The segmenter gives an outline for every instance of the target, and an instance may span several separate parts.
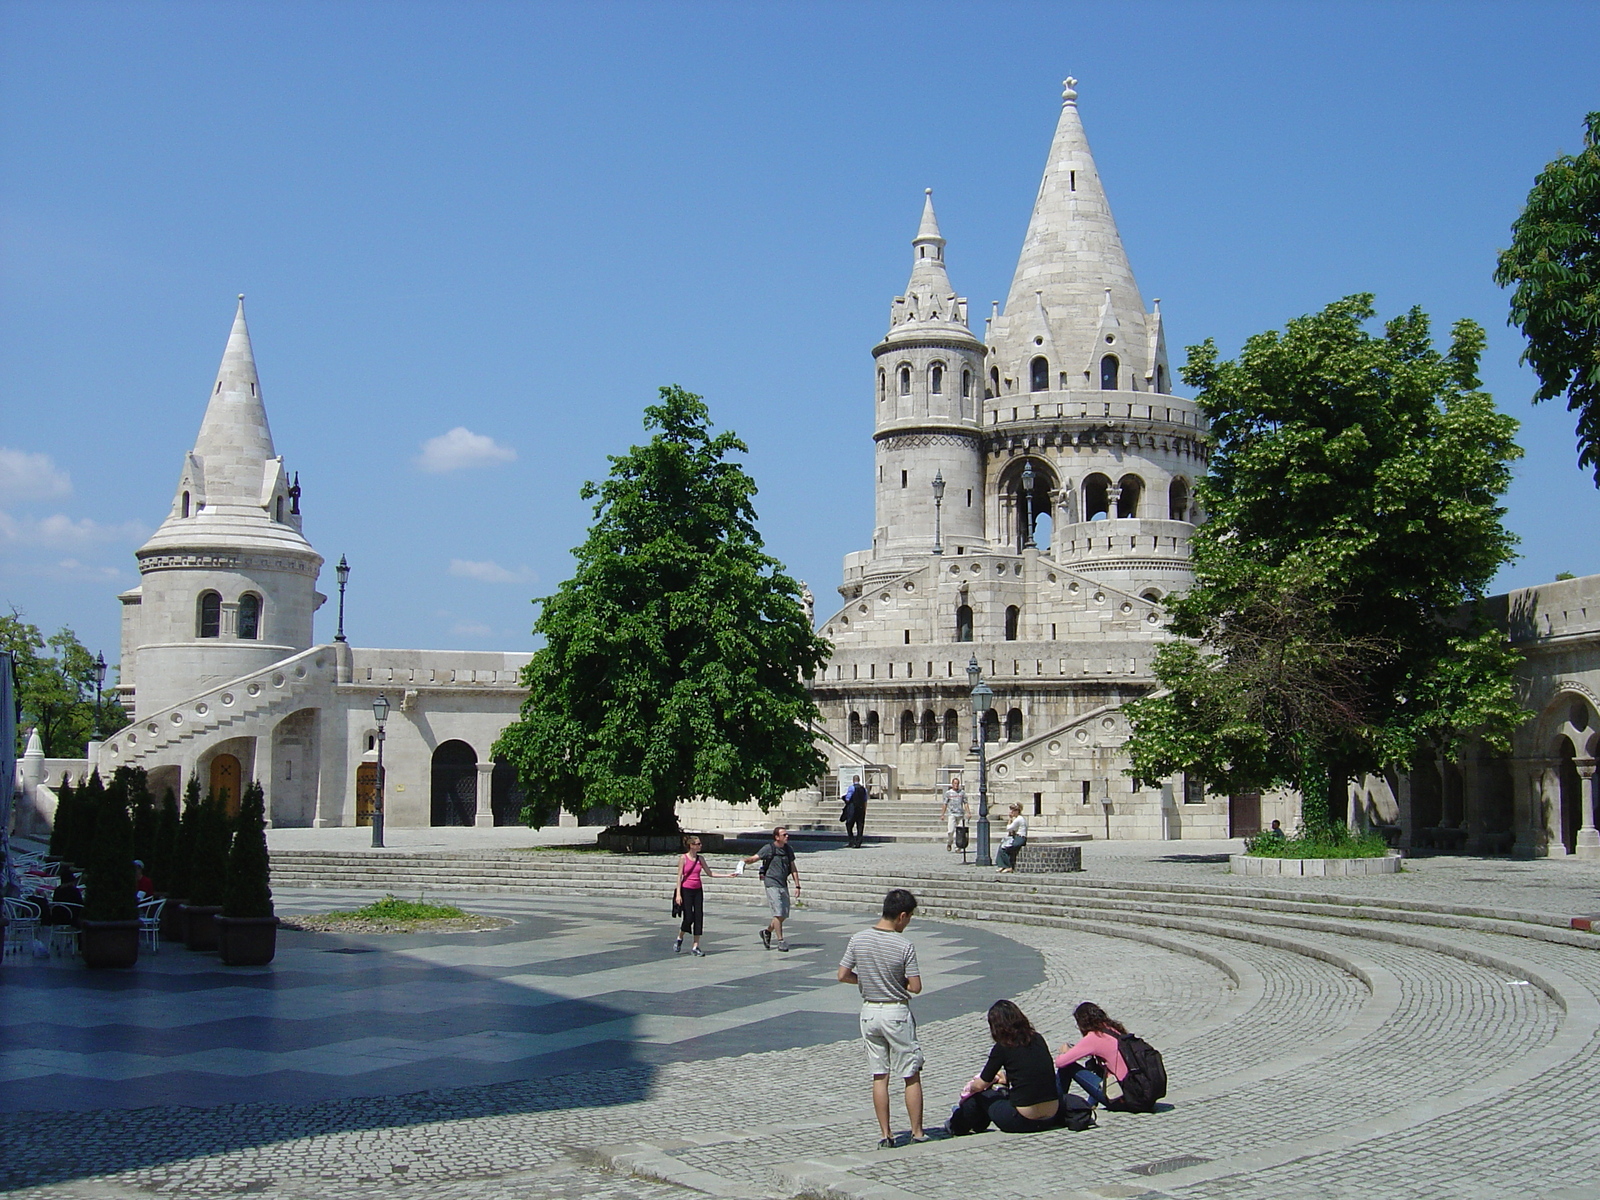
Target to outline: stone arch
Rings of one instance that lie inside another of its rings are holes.
[[[1182,477],[1174,477],[1169,485],[1168,494],[1169,519],[1175,521],[1187,521],[1189,506],[1189,486],[1187,480]]]
[[[261,596],[253,591],[242,594],[238,603],[237,624],[237,637],[242,640],[258,640],[262,635],[263,602]]]
[[[914,712],[908,709],[902,712],[899,723],[899,739],[902,744],[910,744],[916,742],[917,730],[917,721]]]
[[[1053,466],[1043,458],[1026,455],[1011,460],[1000,473],[997,484],[1003,514],[1011,514],[1010,528],[1005,531],[1009,543],[1019,551],[1030,544],[1036,544],[1035,535],[1039,520],[1044,517],[1054,521],[1053,499],[1059,487],[1059,478]],[[1032,489],[1024,488],[1024,474],[1027,467],[1032,469]]]
[[[934,712],[931,708],[924,711],[921,720],[921,741],[926,744],[936,743],[939,739],[938,721]]]
[[[857,745],[863,741],[863,725],[860,713],[852,710],[848,716],[848,723],[847,742]]]
[[[1018,640],[1020,620],[1020,607],[1016,605],[1009,605],[1005,611],[1005,617],[1004,636],[1006,641],[1014,641]]]
[[[477,754],[471,745],[457,738],[442,743],[433,751],[431,769],[431,826],[471,826],[475,824],[477,807]]]
[[[929,390],[931,396],[943,396],[943,384],[946,367],[942,361],[936,361],[929,367]]]
[[[1110,513],[1110,499],[1111,481],[1104,473],[1095,472],[1085,477],[1081,485],[1082,503],[1082,517],[1084,521],[1106,520]]]
[[[956,610],[956,632],[955,641],[960,642],[973,642],[973,610],[969,604],[960,604]]]
[[[879,743],[881,735],[880,717],[877,711],[869,710],[866,715],[865,739],[868,744],[875,744]]]
[[[491,806],[494,826],[514,826],[521,823],[521,814],[526,798],[516,766],[502,757],[495,757],[491,780]]]
[[[960,739],[960,721],[958,711],[952,708],[945,711],[942,724],[943,741],[948,744],[958,743]]]
[[[211,795],[224,802],[225,809],[230,817],[237,814],[243,782],[243,771],[240,759],[231,753],[223,752],[213,756],[209,765],[208,784]]]
[[[1140,516],[1140,507],[1145,488],[1143,479],[1136,474],[1129,473],[1123,476],[1118,485],[1117,504],[1117,517],[1122,518],[1136,518]]]
[[[1001,723],[998,711],[991,709],[984,713],[982,723],[984,743],[998,743],[1000,736],[1000,727]]]
[[[221,596],[217,591],[208,589],[202,592],[197,599],[196,620],[196,637],[204,639],[220,637],[221,625]]]
[[[898,373],[899,395],[903,397],[911,395],[911,387],[912,371],[909,363],[901,363],[897,369]]]
[[[1100,384],[1101,390],[1119,390],[1120,363],[1118,357],[1114,354],[1109,353],[1102,356],[1100,364]]]
[[[1049,361],[1044,355],[1034,356],[1030,363],[1030,392],[1036,392],[1049,391]]]
[[[1013,707],[1008,712],[1006,718],[1006,741],[1011,742],[1016,742],[1023,739],[1023,714],[1020,708]]]

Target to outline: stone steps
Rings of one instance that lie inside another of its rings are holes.
[[[1018,920],[1078,918],[1153,924],[1199,920],[1297,928],[1330,928],[1348,933],[1374,921],[1509,934],[1600,949],[1593,935],[1570,931],[1570,916],[1355,896],[1285,893],[1220,885],[1157,885],[1040,875],[995,877],[986,872],[924,869],[911,878],[879,871],[854,872],[802,863],[807,904],[874,911],[889,887],[912,886],[926,910],[954,916]],[[558,852],[470,852],[444,855],[400,852],[349,853],[298,851],[274,855],[273,883],[280,887],[341,887],[383,889],[399,892],[500,891],[554,895],[594,895],[630,899],[647,897],[670,882],[671,857],[622,858]]]

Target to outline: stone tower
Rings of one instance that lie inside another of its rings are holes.
[[[314,588],[322,561],[301,533],[300,492],[274,451],[241,298],[194,448],[186,455],[168,517],[137,553],[141,585],[124,595],[121,693],[140,720],[211,686],[262,668],[312,646],[313,614],[324,598]]]
[[[984,346],[967,324],[967,301],[952,289],[944,260],[945,239],[940,234],[929,189],[913,248],[913,267],[905,293],[893,300],[888,334],[873,350],[876,367],[876,517],[872,556],[880,570],[890,570],[903,558],[926,556],[934,547],[936,537],[977,550],[985,545],[982,496],[981,405]],[[938,477],[944,488],[940,530],[936,530],[932,483]]]

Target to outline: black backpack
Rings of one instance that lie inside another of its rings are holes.
[[[1161,1054],[1147,1042],[1133,1034],[1118,1035],[1119,1050],[1128,1074],[1121,1082],[1123,1096],[1107,1106],[1125,1111],[1153,1112],[1157,1101],[1165,1097],[1167,1090],[1167,1075]]]

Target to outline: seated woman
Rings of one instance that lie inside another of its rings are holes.
[[[1096,1105],[1107,1104],[1107,1075],[1119,1083],[1128,1075],[1119,1049],[1118,1036],[1128,1033],[1124,1025],[1110,1018],[1097,1004],[1083,1002],[1074,1010],[1074,1018],[1081,1035],[1080,1040],[1071,1047],[1063,1046],[1058,1049],[1054,1062],[1058,1072],[1061,1093],[1064,1097],[1072,1083],[1077,1082]]]
[[[1009,820],[1005,828],[1005,834],[996,857],[997,873],[1014,872],[1016,855],[1027,842],[1028,824],[1020,803],[1012,803],[1009,809]]]
[[[988,1023],[995,1043],[984,1069],[968,1083],[946,1127],[954,1135],[984,1132],[992,1124],[1007,1133],[1026,1133],[1061,1127],[1062,1117],[1056,1077],[1046,1042],[1014,1002],[1000,999],[987,1011]],[[995,1087],[1003,1075],[1004,1087]]]

